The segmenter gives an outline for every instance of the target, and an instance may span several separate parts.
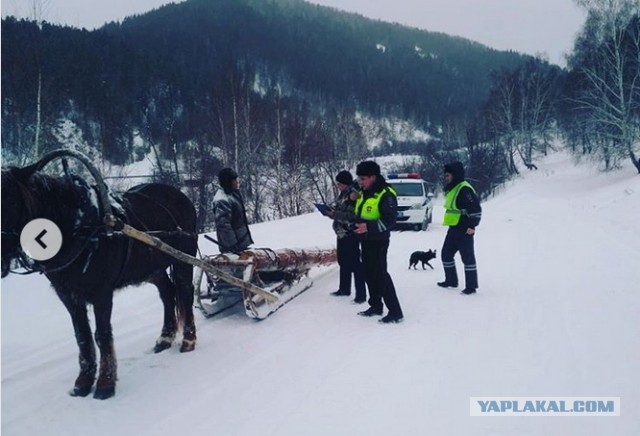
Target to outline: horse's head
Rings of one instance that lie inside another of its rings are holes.
[[[1,277],[5,277],[10,271],[12,261],[21,256],[22,252],[20,245],[20,233],[24,227],[34,215],[34,204],[33,199],[28,190],[27,186],[34,171],[33,167],[20,168],[14,167],[2,169],[1,180],[1,199],[2,203],[1,216]]]

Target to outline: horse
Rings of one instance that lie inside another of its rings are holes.
[[[185,253],[195,257],[197,250],[196,213],[193,203],[179,190],[171,186],[157,183],[148,183],[135,186],[119,196],[109,192],[109,206],[98,203],[97,186],[91,186],[77,175],[55,176],[40,173],[36,165],[24,168],[14,167],[2,169],[1,182],[2,211],[1,216],[1,277],[6,277],[16,263],[30,271],[43,273],[70,314],[79,351],[79,374],[69,395],[85,398],[92,390],[95,381],[94,399],[106,399],[115,395],[117,368],[111,321],[114,291],[125,286],[148,282],[157,286],[164,309],[164,319],[161,333],[154,346],[155,353],[170,348],[180,326],[183,334],[180,352],[193,351],[196,341],[196,331],[193,312],[192,266],[176,260],[153,248],[105,227],[101,218],[108,208],[121,220],[138,229],[154,234],[164,242]],[[20,231],[34,218],[45,218],[56,223],[62,234],[62,248],[51,260],[35,261],[27,256],[20,245]],[[87,311],[87,305],[92,305],[95,318],[95,341],[100,353],[98,379],[95,347]]]

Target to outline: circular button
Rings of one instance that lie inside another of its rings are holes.
[[[39,218],[31,221],[23,228],[20,237],[20,242],[23,250],[27,256],[37,261],[45,261],[54,257],[60,250],[62,246],[62,235],[60,230],[56,224],[48,219]]]

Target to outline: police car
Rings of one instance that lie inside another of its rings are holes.
[[[397,227],[409,226],[415,230],[426,230],[432,221],[433,204],[432,199],[434,194],[430,192],[428,182],[422,179],[419,173],[398,173],[398,174],[387,174],[387,183],[391,185],[397,194],[398,208]]]

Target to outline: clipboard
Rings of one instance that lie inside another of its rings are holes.
[[[314,203],[315,206],[321,214],[325,216],[329,216],[329,214],[332,210],[331,207],[323,203]]]

